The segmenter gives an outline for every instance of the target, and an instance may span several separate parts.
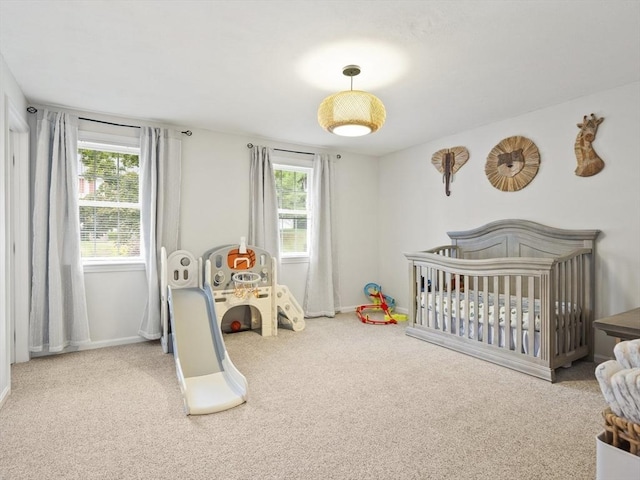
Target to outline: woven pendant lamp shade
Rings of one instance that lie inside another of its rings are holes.
[[[375,96],[366,92],[352,89],[331,95],[323,100],[318,110],[318,121],[322,128],[331,133],[343,136],[360,136],[375,132],[381,128],[386,118],[386,110],[381,101]],[[360,73],[360,68],[355,65],[349,65],[343,69],[343,74],[352,78]]]
[[[345,136],[359,136],[375,132],[384,124],[386,116],[385,107],[377,97],[364,91],[351,90],[337,93],[330,96],[323,100],[318,111],[318,120],[320,125],[329,132]]]

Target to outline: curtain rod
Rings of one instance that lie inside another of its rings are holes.
[[[83,117],[78,117],[79,120],[83,120],[110,125],[117,126],[132,128],[141,128],[140,126],[123,124],[116,123],[100,120]],[[34,107],[28,107],[27,110],[29,113],[33,114],[37,112],[37,109]],[[188,136],[192,136],[192,131],[190,130],[180,132]]]
[[[308,155],[315,155],[315,153],[311,152],[296,151],[283,149],[275,148],[273,148],[274,151],[278,151],[292,153]],[[254,145],[252,143],[248,143],[246,147],[252,149]],[[336,158],[340,159],[341,155],[337,154],[339,155],[336,155]]]

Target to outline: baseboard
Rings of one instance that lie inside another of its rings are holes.
[[[615,359],[612,357],[610,357],[602,355],[594,354],[594,363],[598,364]]]
[[[150,341],[143,337],[136,335],[137,336],[119,338],[117,339],[104,340],[95,342],[91,342],[88,344],[78,348],[78,350],[88,350],[100,348],[125,345],[129,344],[140,343]]]
[[[11,391],[10,386],[7,386],[0,394],[0,408],[1,410],[3,406],[9,396],[9,395]]]
[[[150,340],[140,336],[134,336],[132,337],[125,337],[121,338],[89,342],[80,346],[68,347],[59,352],[50,352],[46,351],[40,352],[31,352],[31,358],[41,357],[63,353],[67,353],[101,348],[126,345],[130,344],[146,342]]]

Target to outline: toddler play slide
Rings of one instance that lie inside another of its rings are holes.
[[[286,286],[277,284],[276,262],[267,251],[254,246],[246,246],[243,237],[240,244],[217,247],[207,251],[203,269],[203,260],[184,250],[173,251],[168,257],[165,247],[161,248],[160,264],[161,296],[161,343],[163,351],[174,355],[178,380],[183,394],[186,415],[215,413],[238,406],[247,400],[247,381],[230,360],[223,339],[223,328],[232,328],[224,331],[243,331],[242,322],[250,316],[245,329],[257,330],[264,336],[276,335],[279,325],[286,326],[295,331],[303,331],[305,324],[302,309]],[[234,330],[233,324],[241,324]]]
[[[247,393],[247,383],[245,377],[240,373],[229,359],[218,322],[215,316],[212,297],[207,289],[195,288],[169,288],[169,304],[171,324],[173,335],[173,350],[178,378],[184,398],[185,410],[188,415],[207,414],[222,411],[239,405],[246,401]]]

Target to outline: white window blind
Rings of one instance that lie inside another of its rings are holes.
[[[78,192],[82,258],[86,261],[100,261],[109,262],[142,259],[140,245],[139,152],[139,148],[95,142],[78,141]]]
[[[274,169],[278,202],[278,220],[280,240],[280,249],[282,257],[309,256],[309,223],[311,218],[310,191],[312,184],[312,168],[275,164]]]

